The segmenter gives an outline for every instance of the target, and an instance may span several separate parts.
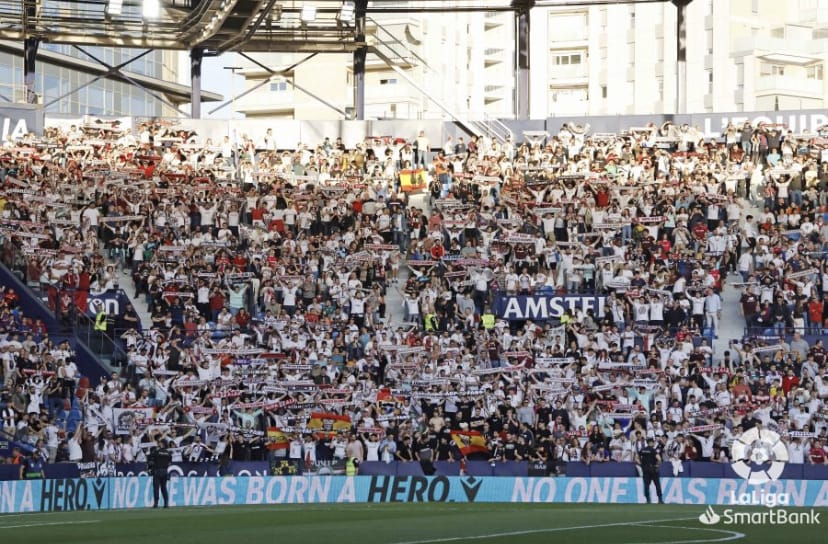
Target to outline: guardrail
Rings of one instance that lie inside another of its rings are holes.
[[[415,476],[261,476],[228,477],[169,478],[169,507],[196,506],[331,503],[551,503],[595,503],[640,504],[645,502],[640,478],[636,476],[600,478],[563,477],[559,478],[533,477]],[[59,512],[147,508],[152,506],[152,478],[134,477],[14,481],[1,483],[3,499],[0,503],[0,513]],[[697,478],[663,478],[662,485],[666,502],[687,505],[756,505],[805,507],[824,506],[821,481],[779,480],[750,488],[743,479]],[[760,502],[770,496],[775,503]]]

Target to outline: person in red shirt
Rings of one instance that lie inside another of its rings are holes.
[[[789,369],[785,375],[782,380],[782,388],[785,394],[788,395],[792,388],[799,386],[800,381],[799,377],[795,376],[793,370]]]
[[[821,327],[824,306],[824,302],[813,295],[807,305],[807,311],[810,324],[810,332],[814,334],[819,334]]]
[[[826,452],[822,440],[817,439],[813,442],[809,452],[809,460],[811,464],[817,465],[821,465],[828,464],[828,457],[826,457]]]
[[[669,239],[667,234],[665,233],[662,240],[657,244],[660,246],[663,259],[667,259],[669,255],[672,248],[672,244]]]
[[[223,294],[220,289],[214,287],[210,296],[209,301],[211,311],[212,315],[212,321],[215,322],[218,314],[224,306],[225,302],[225,298]]]
[[[263,225],[264,223],[264,215],[266,211],[264,207],[259,203],[250,211],[252,223],[253,222],[254,226],[258,220],[258,222]]]
[[[12,451],[11,464],[22,465],[25,460],[21,452],[20,448],[14,447]],[[22,466],[21,468],[21,480],[22,478]]]
[[[708,228],[703,222],[698,222],[693,226],[692,231],[693,235],[699,240],[705,240],[707,236]]]
[[[596,207],[601,208],[606,208],[609,204],[610,194],[608,188],[604,185],[600,185],[595,192],[595,197]]]
[[[13,288],[9,288],[6,292],[4,296],[5,301],[10,308],[16,307],[17,303],[19,299],[19,295],[15,292]]]
[[[223,273],[226,269],[231,263],[230,259],[226,253],[222,252],[220,256],[217,258],[215,263],[219,272]]]
[[[251,317],[249,313],[248,313],[246,309],[242,308],[235,316],[235,320],[237,324],[240,329],[245,330],[250,322]]]
[[[238,272],[244,272],[247,266],[247,259],[243,253],[237,253],[233,259],[233,265]]]

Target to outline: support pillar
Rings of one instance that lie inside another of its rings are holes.
[[[35,104],[37,101],[37,95],[35,91],[36,85],[36,59],[40,41],[38,38],[30,37],[24,40],[24,70],[25,102],[28,104]]]
[[[202,62],[204,54],[204,48],[197,47],[190,50],[191,70],[191,119],[201,119],[201,82]]]
[[[358,120],[365,120],[365,73],[367,53],[367,47],[363,46],[354,51],[353,64],[353,73],[354,77],[353,86],[354,118]],[[366,37],[365,32],[368,0],[357,0],[355,4],[355,39],[359,42],[365,42]]]
[[[512,6],[516,8],[515,17],[515,41],[516,63],[515,102],[516,118],[522,120],[529,119],[530,113],[530,13],[535,4],[535,0],[513,0]]]
[[[686,7],[690,4],[692,0],[671,0],[677,9],[676,44],[677,48],[676,97],[676,114],[687,114],[687,42],[686,19]]]

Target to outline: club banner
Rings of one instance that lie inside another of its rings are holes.
[[[427,177],[424,169],[420,168],[415,170],[409,169],[401,170],[399,174],[400,178],[400,187],[403,192],[410,192],[424,190],[427,186]]]
[[[590,309],[595,313],[595,317],[600,318],[604,316],[606,297],[598,295],[544,295],[516,296],[496,295],[493,306],[495,315],[500,318],[512,321],[519,320],[537,320],[560,319],[566,310],[581,310],[585,312]]]
[[[114,408],[113,411],[115,434],[120,435],[131,435],[138,429],[153,423],[153,408]]]
[[[171,478],[168,485],[171,508],[238,505],[347,503],[564,503],[645,504],[641,477],[586,478],[582,477],[502,477],[394,475],[360,476],[353,477],[308,475],[278,476]],[[10,481],[0,482],[0,514],[151,508],[153,503],[151,477],[116,477]],[[664,500],[667,504],[745,506],[744,498],[773,496],[784,500],[779,507],[828,507],[828,481],[812,480],[779,480],[753,487],[741,479],[664,477],[662,483]]]
[[[108,316],[113,317],[118,317],[123,315],[130,300],[126,293],[122,290],[111,290],[98,294],[89,294],[86,298],[86,308],[81,308],[81,310],[85,310],[86,314],[92,317],[96,316],[101,309],[105,310]]]

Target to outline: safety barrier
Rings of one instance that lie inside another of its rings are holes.
[[[458,502],[463,503],[507,502],[516,503],[603,503],[636,504],[645,502],[641,479],[636,477],[594,478],[561,477],[557,478],[518,478],[422,476],[265,476],[229,477],[170,478],[169,483],[170,506],[201,506],[324,503]],[[126,509],[152,507],[152,479],[147,477],[67,479],[0,482],[0,514],[11,513]],[[752,486],[742,479],[663,478],[664,498],[667,503],[694,505],[777,505],[807,507],[828,507],[828,482],[784,480],[769,482],[761,486]]]

